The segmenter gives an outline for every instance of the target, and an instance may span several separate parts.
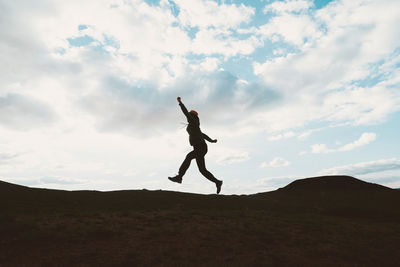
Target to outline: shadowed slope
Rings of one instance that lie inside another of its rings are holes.
[[[284,203],[292,202],[292,207],[297,207],[299,210],[329,214],[337,216],[353,217],[357,217],[383,221],[388,220],[393,220],[400,221],[400,195],[398,191],[381,185],[370,183],[348,176],[323,176],[311,178],[300,179],[293,182],[286,186],[275,191],[276,193]]]
[[[388,191],[393,191],[393,190],[384,186],[376,184],[370,183],[348,176],[322,176],[318,177],[301,179],[297,180],[282,188],[285,191],[312,191],[316,192],[321,191],[339,191],[343,192],[352,191],[362,191],[366,192],[375,191],[379,191],[383,190],[387,192]]]
[[[399,266],[400,260],[397,247],[400,242],[400,191],[364,182],[351,177],[336,176],[332,177],[320,177],[298,180],[283,188],[272,192],[238,196],[204,195],[165,191],[132,190],[107,192],[89,191],[68,191],[31,188],[0,182],[0,265],[11,266],[283,266]]]
[[[341,213],[349,215],[368,214],[374,217],[379,214],[392,219],[400,218],[400,192],[380,185],[368,183],[349,176],[325,176],[297,180],[283,188],[274,191],[249,195],[204,195],[169,191],[129,190],[104,192],[96,191],[71,191],[31,188],[12,184],[0,181],[0,207],[4,213],[16,213],[23,212],[27,213],[57,211],[75,211],[83,212],[106,211],[143,210],[194,209],[199,210],[241,210],[246,209],[267,210],[281,212],[333,212],[337,215]]]

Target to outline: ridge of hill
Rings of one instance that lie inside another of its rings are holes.
[[[312,191],[316,192],[321,191],[350,191],[354,190],[359,191],[379,191],[384,190],[389,191],[393,191],[394,189],[389,188],[379,184],[371,183],[349,176],[331,175],[333,176],[322,176],[299,179],[292,182],[284,187],[275,191],[293,191],[295,192]],[[35,190],[47,194],[58,192],[59,193],[63,192],[64,193],[70,192],[71,193],[100,193],[133,192],[154,192],[173,193],[185,195],[209,196],[214,194],[208,195],[190,193],[186,193],[173,191],[157,190],[127,190],[107,191],[85,190],[81,190],[71,191],[55,189],[35,188],[11,183],[0,180],[0,191],[2,195],[11,195],[11,193],[19,192],[24,193],[32,192]],[[274,190],[269,192],[263,192],[251,195],[240,195],[243,196],[250,196],[275,192]],[[228,195],[220,195],[225,197]],[[400,188],[396,188],[397,191]],[[231,196],[237,196],[236,194]]]
[[[205,195],[167,191],[129,190],[104,192],[96,191],[71,191],[31,188],[0,181],[0,266],[11,266],[227,266],[400,266],[398,247],[400,240],[400,191],[364,182],[349,176],[330,176],[309,178],[298,180],[278,190],[250,195]]]
[[[296,180],[281,189],[288,191],[290,190],[301,191],[305,190],[308,191],[317,191],[321,190],[328,191],[370,191],[393,190],[389,188],[378,184],[368,182],[349,176],[318,176],[320,177],[305,178]]]
[[[32,188],[0,181],[0,207],[5,213],[9,212],[14,213],[23,212],[28,213],[58,211],[93,212],[91,211],[156,210],[182,209],[189,210],[241,210],[245,209],[264,210],[279,212],[323,212],[339,214],[347,216],[391,217],[400,219],[400,192],[380,185],[370,183],[348,176],[323,176],[297,180],[284,187],[274,191],[247,195],[208,195],[158,190],[154,191],[146,190],[132,190],[110,191],[106,192],[85,190],[81,191],[71,191],[48,189]]]

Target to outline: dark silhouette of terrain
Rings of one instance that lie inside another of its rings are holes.
[[[89,191],[68,191],[30,188],[0,181],[0,266],[122,266],[126,265],[139,266],[226,266],[271,266],[284,265],[307,266],[400,266],[399,246],[400,242],[400,191],[345,176],[325,176],[298,180],[276,191],[249,195],[204,195],[165,191],[132,190],[107,192]]]

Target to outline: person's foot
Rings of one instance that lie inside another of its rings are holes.
[[[182,183],[182,177],[178,175],[177,175],[173,177],[168,177],[169,180],[173,182],[180,183],[178,184]]]
[[[217,190],[217,194],[219,194],[220,193],[223,182],[222,180],[218,180],[216,183]]]

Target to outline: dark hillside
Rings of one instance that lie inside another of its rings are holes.
[[[164,191],[132,190],[105,192],[93,191],[68,191],[30,188],[0,181],[0,266],[204,266],[400,266],[400,256],[398,249],[400,242],[400,191],[365,182],[348,176],[333,176],[309,178],[296,181],[279,190],[251,195],[205,195]]]
[[[359,217],[385,221],[390,220],[395,220],[400,221],[400,211],[398,211],[400,196],[399,192],[395,190],[381,185],[370,183],[348,176],[322,176],[297,180],[282,188],[276,191],[286,202],[291,202],[300,209],[310,210],[311,209],[324,213],[333,214],[338,216],[353,217]]]
[[[275,191],[250,195],[206,195],[166,191],[130,190],[105,192],[95,191],[69,191],[31,188],[12,184],[0,181],[0,207],[3,212],[3,217],[7,214],[22,213],[73,212],[88,213],[96,211],[156,211],[173,209],[186,210],[212,210],[216,211],[239,210],[264,210],[272,212],[287,212],[293,213],[312,212],[333,214],[337,216],[358,216],[378,220],[400,220],[400,192],[383,186],[366,182],[347,176],[324,176],[297,180],[286,186]]]
[[[320,177],[309,178],[301,179],[297,180],[282,188],[282,190],[287,191],[307,191],[311,192],[330,191],[341,191],[339,192],[360,191],[368,192],[377,191],[392,191],[392,189],[386,187],[381,185],[370,183],[348,176],[322,176]]]

